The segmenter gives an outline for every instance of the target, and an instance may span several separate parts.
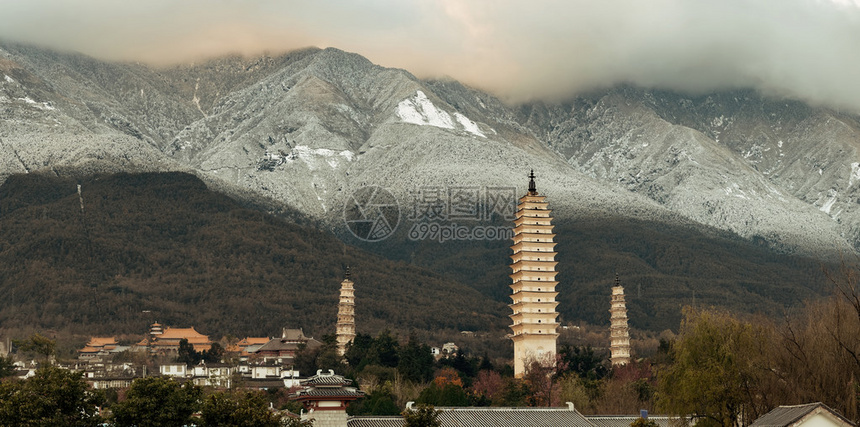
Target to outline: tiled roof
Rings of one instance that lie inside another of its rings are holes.
[[[290,329],[284,328],[282,332],[282,339],[295,341],[298,340],[302,341],[307,340],[312,338],[305,337],[301,328],[297,329]]]
[[[349,387],[350,388],[314,388],[296,392],[293,396],[298,399],[302,399],[304,397],[352,397],[359,398],[364,396],[364,393],[353,388]]]
[[[117,345],[118,343],[114,337],[92,337],[87,344],[88,347],[101,347],[109,345]]]
[[[630,427],[631,423],[640,417],[639,415],[607,416],[599,415],[601,416],[585,416],[587,420],[597,427]],[[661,427],[675,427],[687,424],[684,421],[676,417],[648,415],[648,420],[656,423]]]
[[[808,415],[815,413],[819,413],[824,412],[828,413],[835,419],[837,423],[841,422],[846,426],[853,426],[856,425],[822,403],[818,402],[808,404],[777,407],[753,422],[750,427],[784,427],[793,425]]]
[[[84,348],[77,351],[81,353],[96,353],[100,351],[102,351],[101,350],[88,346]]]
[[[170,339],[181,339],[183,338],[188,339],[189,343],[209,341],[209,337],[201,334],[194,329],[194,327],[186,328],[175,328],[169,327],[164,329],[163,333],[157,336],[157,340]]]
[[[282,338],[275,338],[264,344],[257,349],[256,352],[285,351],[297,351],[302,343],[291,342]],[[305,343],[307,348],[312,349],[319,347],[323,344],[312,338]],[[248,347],[250,350],[251,346]]]
[[[237,343],[238,346],[243,347],[251,345],[255,345],[264,344],[272,340],[268,337],[247,337]]]
[[[594,427],[580,412],[567,407],[559,408],[505,407],[501,408],[495,407],[438,407],[439,413],[438,420],[442,427],[582,427]],[[403,418],[396,416],[387,417],[373,416],[355,416],[348,419],[348,427],[388,427],[403,426]]]
[[[348,418],[347,424],[348,427],[403,427],[405,422],[402,416],[356,416]]]
[[[460,427],[513,427],[517,426],[540,427],[594,427],[584,416],[574,409],[566,407],[562,408],[529,408],[513,407],[491,408],[478,407],[458,408],[447,408],[439,407],[440,413],[438,419],[443,427],[453,426]]]
[[[319,371],[318,370],[317,374],[305,380],[300,381],[302,385],[350,385],[353,381],[342,376],[334,374],[331,370],[329,374],[324,374]]]
[[[271,340],[257,349],[257,352],[274,351],[284,351],[297,350],[300,344],[296,343],[288,342],[283,342],[282,339],[276,338]]]

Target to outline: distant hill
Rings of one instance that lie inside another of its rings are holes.
[[[374,334],[385,328],[403,332],[412,329],[452,334],[461,330],[500,331],[506,326],[507,306],[484,297],[478,291],[405,262],[391,261],[348,246],[329,234],[245,208],[228,197],[209,191],[197,177],[181,173],[112,174],[98,175],[77,180],[36,174],[10,176],[0,188],[0,301],[0,334],[31,329],[52,329],[71,334],[142,334],[153,320],[176,326],[194,326],[201,332],[219,339],[221,335],[276,335],[284,327],[303,327],[308,334],[317,336],[334,332],[339,286],[346,266],[351,266],[356,289],[358,331]],[[83,216],[75,184],[82,184]]]

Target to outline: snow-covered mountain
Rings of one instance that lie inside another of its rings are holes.
[[[538,175],[538,188],[549,196],[559,222],[606,214],[727,231],[789,253],[825,255],[858,246],[860,219],[853,188],[860,183],[859,117],[791,101],[771,100],[750,92],[738,91],[695,97],[622,87],[591,94],[560,104],[506,105],[491,95],[449,80],[422,81],[406,71],[376,66],[361,56],[332,49],[308,49],[277,57],[229,58],[160,70],[137,64],[111,64],[78,55],[58,53],[26,46],[0,44],[0,175],[27,171],[160,170],[191,170],[215,187],[235,195],[291,207],[342,233],[344,208],[357,190],[372,185],[388,188],[404,208],[420,188],[491,187],[515,186],[522,193],[530,168]]]

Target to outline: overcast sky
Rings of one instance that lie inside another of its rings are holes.
[[[82,52],[102,59],[143,61],[162,64],[184,62],[231,53],[257,54],[264,51],[276,53],[309,46],[334,47],[364,55],[377,64],[409,70],[420,77],[449,76],[514,101],[563,98],[585,90],[625,82],[646,86],[698,92],[737,87],[752,87],[771,94],[784,95],[842,108],[860,109],[860,0],[538,0],[534,1],[378,0],[329,1],[311,0],[151,0],[136,1],[102,0],[0,0],[0,39],[22,41]]]

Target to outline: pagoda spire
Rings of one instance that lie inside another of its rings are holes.
[[[533,169],[532,168],[531,172],[528,177],[530,178],[529,185],[528,194],[533,196],[537,196],[538,194],[536,189],[535,180],[534,182],[535,177]]]
[[[516,377],[522,377],[528,364],[534,361],[541,363],[553,363],[556,351],[558,332],[556,293],[555,246],[551,213],[545,196],[537,195],[533,170],[528,176],[530,180],[528,193],[520,198],[514,222],[513,250],[511,267],[512,271],[511,298],[512,339],[514,343],[514,372]]]
[[[613,366],[624,365],[630,362],[630,343],[627,312],[624,289],[621,285],[618,274],[616,272],[615,284],[612,288],[610,314],[610,352],[611,356],[610,361]]]
[[[345,273],[345,278],[341,283],[336,329],[336,337],[338,353],[341,357],[345,355],[347,345],[352,342],[356,335],[355,330],[355,322],[354,307],[355,303],[354,294],[354,282],[350,280],[351,274],[350,269],[348,266]]]

